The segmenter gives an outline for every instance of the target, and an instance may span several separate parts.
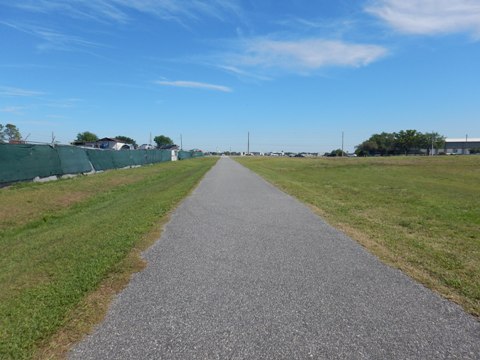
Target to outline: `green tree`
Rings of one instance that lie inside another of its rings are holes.
[[[0,125],[0,143],[6,142],[5,141],[5,135],[3,131],[4,127],[1,123]]]
[[[372,135],[369,139],[365,141],[361,144],[357,146],[356,152],[358,156],[373,155],[377,155],[377,154],[385,156],[394,153],[395,147],[395,135],[391,133],[381,132],[383,133]]]
[[[377,143],[370,138],[370,139],[365,141],[356,147],[355,153],[359,156],[375,155],[379,151]]]
[[[166,145],[173,145],[174,143],[172,139],[164,135],[154,136],[154,140],[157,145],[157,147],[160,147]]]
[[[131,144],[137,147],[137,144],[135,140],[129,137],[125,136],[116,136],[115,138],[124,142],[128,144]]]
[[[372,135],[368,140],[366,140],[356,147],[356,154],[360,156],[373,155],[390,155],[407,154],[410,152],[414,151],[418,153],[420,149],[426,149],[428,153],[431,149],[433,140],[434,148],[438,150],[444,147],[445,137],[435,132],[424,134],[415,130],[402,130],[397,133],[388,133],[384,132]]]
[[[79,133],[77,135],[76,141],[79,142],[94,142],[98,140],[98,136],[92,132],[86,131],[85,132]]]
[[[441,149],[444,149],[445,145],[445,136],[438,134],[440,133],[434,132],[430,132],[432,133],[425,133],[424,136],[425,137],[424,141],[428,154],[430,154],[433,143],[433,147],[437,152]]]
[[[336,157],[347,156],[348,154],[340,149],[335,149],[337,150],[333,150],[329,153],[325,153],[324,157],[325,156],[332,157]]]
[[[395,139],[396,145],[399,150],[406,155],[410,151],[414,149],[420,149],[422,145],[422,141],[423,137],[421,133],[416,130],[402,130],[395,134]]]
[[[378,150],[380,154],[384,156],[387,155],[391,154],[394,150],[395,146],[395,135],[391,133],[381,132],[383,133],[373,135],[370,140],[375,142],[377,145]]]
[[[15,125],[11,124],[7,124],[4,126],[0,126],[0,131],[2,135],[0,135],[0,140],[2,141],[21,140],[21,134],[19,130]]]

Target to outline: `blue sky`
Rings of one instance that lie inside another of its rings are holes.
[[[133,137],[139,144],[149,142],[149,134],[170,136],[178,143],[182,133],[185,148],[246,151],[247,131],[251,134],[251,151],[329,151],[340,147],[342,130],[345,135],[345,148],[350,151],[375,132],[415,129],[423,132],[436,131],[448,137],[480,137],[480,0],[335,0],[83,0],[0,0],[0,123],[15,123],[31,141],[50,141],[53,132],[57,141],[68,144],[79,132],[92,131],[101,137],[123,135]]]

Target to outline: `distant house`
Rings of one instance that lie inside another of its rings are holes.
[[[144,144],[140,145],[137,149],[144,150],[149,150],[154,149],[156,148],[152,145],[148,144]]]
[[[90,148],[94,148],[98,147],[96,142],[90,142],[80,141],[76,140],[71,143],[71,145],[82,147]]]
[[[101,149],[110,150],[133,150],[135,145],[126,143],[124,141],[113,138],[103,138],[96,141],[97,146],[94,146]]]
[[[449,154],[470,154],[472,149],[480,149],[480,138],[447,138],[445,141],[444,153]]]
[[[72,145],[91,148],[95,148],[107,150],[133,150],[135,145],[125,143],[124,141],[113,138],[103,138],[93,142],[73,141]]]
[[[169,144],[171,145],[162,145],[156,148],[163,150],[179,150],[179,146],[174,144]]]

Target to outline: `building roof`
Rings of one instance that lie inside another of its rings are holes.
[[[178,150],[178,145],[174,144],[171,144],[167,145],[162,145],[158,147],[158,149],[165,150]]]
[[[453,142],[462,143],[469,142],[467,143],[474,142],[480,142],[480,138],[469,138],[471,137],[465,138],[466,137],[462,138],[446,138],[445,141],[447,143]]]
[[[96,141],[105,141],[120,142],[125,143],[124,141],[116,139],[117,138],[110,138],[107,137],[99,139]]]

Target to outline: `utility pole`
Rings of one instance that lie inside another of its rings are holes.
[[[149,143],[150,147],[152,143],[152,134],[150,131]]]
[[[247,154],[250,154],[250,136],[248,131],[247,144]]]
[[[344,132],[342,131],[342,153],[341,155],[343,158],[344,154]]]
[[[468,134],[466,134],[466,137],[464,150],[464,154],[467,154],[468,140]]]
[[[181,142],[180,150],[183,150],[183,143],[182,134],[180,134],[180,144]]]

